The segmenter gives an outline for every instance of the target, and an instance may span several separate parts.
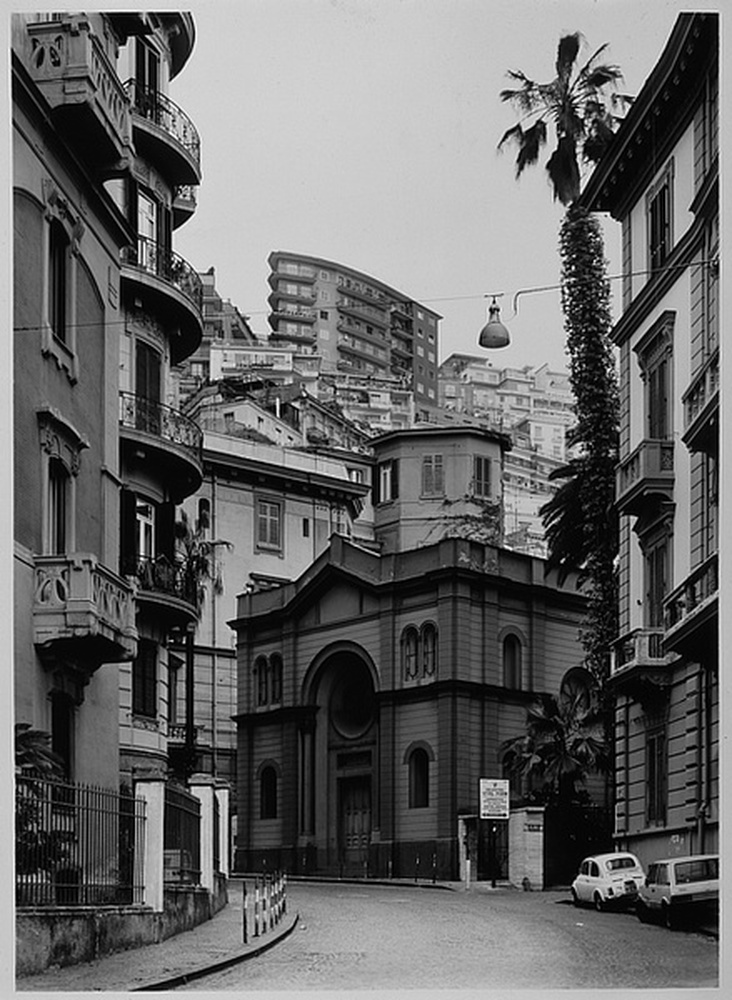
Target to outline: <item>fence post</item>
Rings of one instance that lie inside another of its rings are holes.
[[[259,878],[255,875],[255,888],[254,911],[253,917],[254,927],[254,936],[258,937],[260,933],[260,891]]]
[[[287,884],[286,873],[283,873],[283,915],[286,914],[287,908]]]
[[[242,939],[244,944],[248,943],[247,912],[247,895],[246,882],[242,879]]]
[[[145,800],[146,808],[144,843],[144,852],[142,865],[143,881],[143,904],[150,907],[154,912],[162,912],[164,908],[164,828],[165,806],[165,786],[162,780],[150,778],[141,778],[134,781],[134,794]]]

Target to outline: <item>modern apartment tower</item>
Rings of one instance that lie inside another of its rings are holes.
[[[437,367],[440,315],[382,281],[342,264],[316,257],[276,250],[268,259],[269,266],[271,342],[306,348],[323,358],[323,373],[362,376],[367,384],[412,388],[417,413],[420,407],[437,404]]]

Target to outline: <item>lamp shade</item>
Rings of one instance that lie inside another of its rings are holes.
[[[489,308],[489,313],[488,320],[480,332],[479,339],[479,346],[483,348],[490,349],[502,348],[508,345],[510,341],[508,330],[500,321],[500,309],[494,298]]]

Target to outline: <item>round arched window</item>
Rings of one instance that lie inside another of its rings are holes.
[[[363,735],[373,723],[375,711],[375,700],[372,679],[366,666],[358,660],[346,660],[339,666],[338,675],[334,683],[330,700],[330,715],[334,728],[344,737],[352,739]]]

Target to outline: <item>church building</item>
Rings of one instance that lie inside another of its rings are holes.
[[[281,868],[298,873],[457,879],[464,861],[465,818],[478,817],[480,779],[506,778],[501,749],[503,742],[524,732],[527,707],[540,691],[560,695],[568,680],[588,684],[578,635],[585,601],[573,577],[560,584],[542,560],[464,535],[465,516],[500,498],[502,454],[511,441],[493,430],[451,426],[392,432],[375,441],[378,488],[374,492],[376,536],[384,528],[381,551],[367,550],[338,535],[298,579],[281,587],[240,595],[236,620],[238,673],[238,824],[235,871]],[[489,851],[481,824],[476,824],[477,872],[508,877],[509,849],[507,824],[499,824]],[[396,505],[409,523],[398,526],[389,511]],[[425,523],[421,541],[417,528],[420,515]]]

